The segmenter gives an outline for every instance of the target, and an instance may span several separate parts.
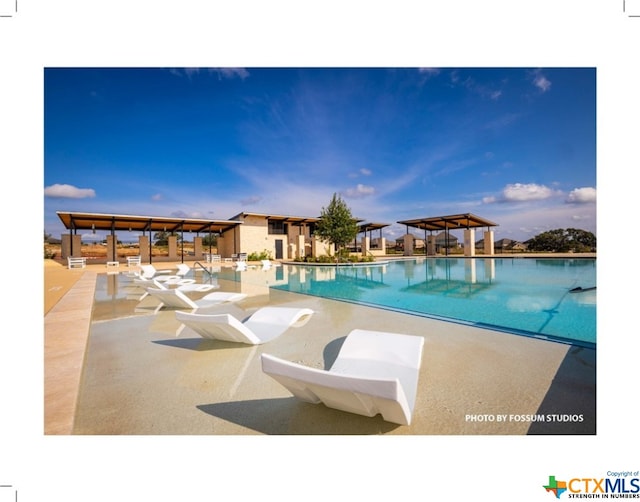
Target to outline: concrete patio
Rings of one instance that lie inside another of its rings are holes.
[[[150,434],[225,435],[312,435],[316,434],[461,435],[596,434],[596,353],[592,350],[369,307],[274,290],[248,298],[234,305],[217,307],[242,318],[264,305],[311,307],[315,313],[304,327],[291,329],[267,345],[249,346],[206,340],[179,324],[171,310],[156,310],[153,298],[107,306],[108,302],[92,312],[96,275],[105,273],[105,264],[70,270],[57,263],[45,263],[45,434],[136,435]],[[401,332],[426,338],[416,403],[411,426],[399,426],[380,419],[363,417],[299,401],[261,371],[260,354],[264,352],[317,368],[330,368],[346,335],[354,328]],[[235,284],[222,281],[220,290],[233,290]]]

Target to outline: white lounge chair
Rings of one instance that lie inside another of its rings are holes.
[[[313,404],[324,403],[327,407],[370,417],[381,414],[384,420],[403,425],[410,425],[415,403],[424,338],[416,336],[356,329],[347,336],[334,363],[329,371],[312,368],[283,360],[268,354],[261,354],[263,371],[284,386],[296,397]]]
[[[182,279],[175,282],[171,282],[168,284],[176,284],[176,289],[182,292],[206,292],[221,287],[217,284],[198,283],[192,279]]]
[[[196,309],[210,307],[222,303],[239,301],[248,295],[241,293],[215,292],[210,293],[198,300],[193,300],[185,295],[179,288],[171,289],[149,288],[145,288],[149,294],[159,299],[165,307],[171,308]]]
[[[178,269],[175,275],[155,275],[151,278],[158,282],[161,282],[168,285],[173,285],[184,286],[197,283],[195,279],[186,279],[185,276],[189,273],[191,269],[188,265],[184,264],[178,264],[177,267]],[[206,290],[213,289],[213,285],[207,288],[209,289],[195,289],[203,291]],[[180,287],[184,291],[189,289],[185,287]]]
[[[162,274],[169,274],[172,270],[160,270],[156,269],[154,265],[150,264],[140,265],[141,271],[140,276],[145,279],[150,279]]]
[[[197,283],[195,279],[185,279],[175,275],[168,276],[164,275],[160,275],[150,279],[146,279],[138,276],[134,279],[133,283],[144,288],[153,287],[164,290],[170,289],[169,286],[174,287],[183,292],[205,292],[220,288],[218,284]]]
[[[135,285],[145,288],[152,286],[162,289],[168,289],[161,282],[157,281],[157,278],[144,278],[139,275],[135,275],[133,281]]]
[[[237,261],[234,266],[236,271],[246,271],[248,267],[246,261]]]
[[[245,322],[241,322],[230,314],[221,314],[211,315],[176,311],[175,315],[178,320],[205,338],[255,345],[263,344],[283,334],[286,330],[295,325],[299,326],[307,321],[314,312],[307,308],[271,307],[263,307],[250,316]]]
[[[190,268],[187,264],[181,263],[177,265],[178,272],[177,270],[176,275],[183,277],[187,275],[191,270],[191,266]]]

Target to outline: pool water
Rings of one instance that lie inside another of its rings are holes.
[[[596,259],[474,258],[423,258],[389,261],[387,265],[357,266],[351,267],[288,265],[281,266],[269,286],[277,289],[362,304],[486,327],[528,336],[534,336],[594,348],[596,344]],[[233,273],[237,280],[250,281],[253,274]],[[580,288],[576,293],[570,290]]]

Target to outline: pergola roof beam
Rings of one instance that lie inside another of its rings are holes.
[[[199,233],[205,230],[216,232],[222,232],[240,225],[242,221],[231,220],[180,219],[176,218],[124,215],[88,213],[57,212],[58,216],[67,229],[82,230],[93,230],[114,231],[118,230],[143,232],[152,231],[161,231],[174,232],[178,231]]]

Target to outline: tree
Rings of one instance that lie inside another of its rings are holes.
[[[218,237],[216,233],[212,233],[204,236],[202,240],[202,245],[205,246],[209,246],[216,247],[217,245],[217,241]]]
[[[561,252],[596,252],[596,238],[594,234],[590,232],[578,229],[568,228],[570,229],[557,229],[544,232],[536,236],[528,242],[528,249],[532,251]]]
[[[336,246],[336,257],[345,245],[354,240],[357,234],[357,224],[348,207],[341,197],[334,193],[332,198],[328,206],[322,208],[320,219],[315,228],[315,234],[321,239],[330,242]]]
[[[154,234],[153,237],[155,245],[160,246],[166,246],[168,243],[168,238],[169,234],[165,231],[159,231]]]
[[[168,240],[169,236],[176,235],[179,243],[181,241],[181,237],[175,232],[160,231],[155,233],[153,237],[155,245],[160,246],[164,246],[168,245]]]

